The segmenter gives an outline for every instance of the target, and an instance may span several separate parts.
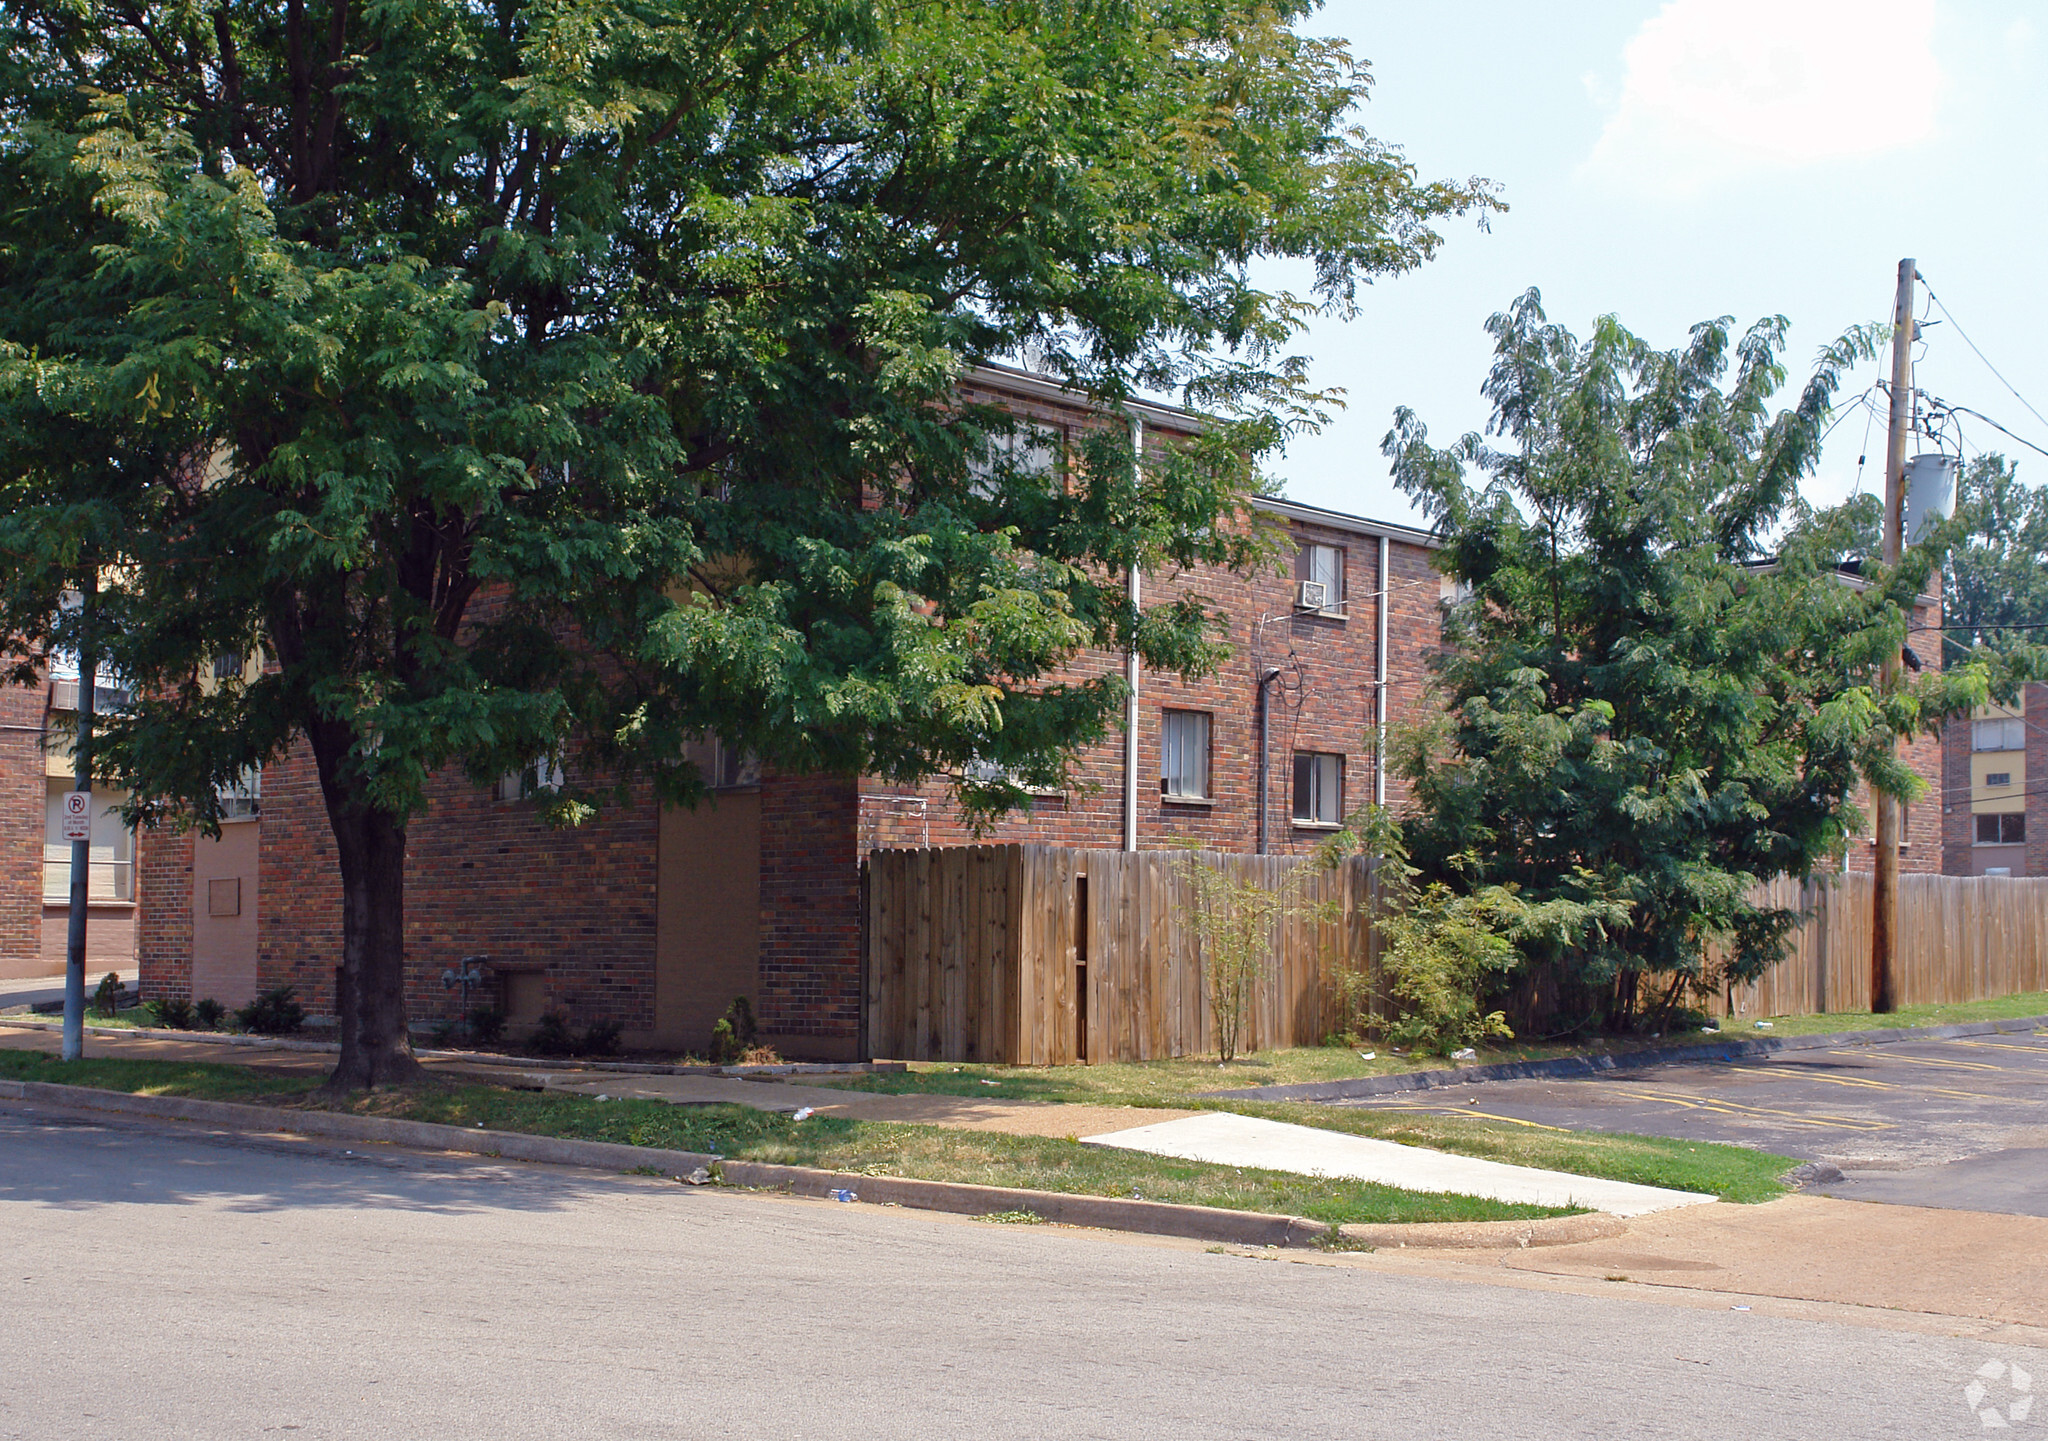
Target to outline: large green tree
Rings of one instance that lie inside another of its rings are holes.
[[[1840,851],[1860,822],[1860,783],[1909,799],[1920,786],[1892,746],[1987,693],[1987,665],[1966,657],[1889,695],[1877,684],[1880,661],[1905,646],[1912,607],[1938,557],[1920,546],[1889,570],[1874,560],[1875,502],[1815,515],[1799,501],[1844,368],[1873,349],[1868,331],[1829,346],[1792,407],[1774,410],[1786,322],[1767,318],[1738,337],[1726,318],[1695,326],[1686,345],[1660,351],[1605,317],[1584,341],[1548,321],[1533,290],[1489,324],[1498,348],[1484,391],[1495,407],[1491,430],[1436,450],[1416,417],[1403,411],[1386,443],[1399,485],[1430,513],[1444,539],[1439,564],[1461,587],[1434,676],[1448,714],[1404,759],[1415,802],[1407,839],[1424,877],[1464,889],[1506,884],[1530,901],[1564,900],[1621,914],[1570,943],[1524,947],[1522,1018],[1564,1024],[1605,1014],[1625,1023],[1678,1001],[1689,987],[1751,977],[1778,959],[1793,913],[1754,900],[1756,881],[1808,872]],[[1710,971],[1709,949],[1719,946],[1728,964]]]
[[[0,6],[0,284],[8,641],[20,652],[47,640],[52,597],[89,565],[105,574],[109,654],[143,699],[110,725],[97,762],[149,819],[215,821],[217,787],[302,742],[313,755],[339,851],[344,910],[338,1086],[376,1085],[411,1073],[402,988],[404,844],[431,773],[457,765],[480,783],[542,755],[564,757],[569,782],[546,803],[565,824],[587,815],[637,770],[669,801],[695,794],[686,741],[712,732],[784,770],[922,777],[993,759],[1021,780],[1048,779],[1114,715],[1116,682],[1054,679],[1081,646],[1136,646],[1150,663],[1199,673],[1218,659],[1214,621],[1197,598],[1137,612],[1115,580],[1126,567],[1252,562],[1259,543],[1238,520],[1260,456],[1320,407],[1288,345],[1308,306],[1349,308],[1357,285],[1429,257],[1441,217],[1491,203],[1483,184],[1422,184],[1400,155],[1354,125],[1368,76],[1340,45],[1297,34],[1309,6],[1233,0],[992,0],[988,3],[713,0],[13,0]],[[1061,483],[980,463],[1006,420],[952,400],[966,366],[1020,352],[1109,407],[1138,392],[1174,392],[1220,418],[1200,442],[1138,467],[1118,426],[1087,440]],[[38,449],[63,425],[101,456],[151,437],[121,476]],[[199,683],[213,654],[261,651],[272,663],[260,680]],[[1272,257],[1305,261],[1314,290],[1301,298],[1259,283]],[[966,788],[976,806],[1016,799],[1000,780]]]
[[[1961,473],[1948,562],[1943,571],[1944,621],[1949,642],[1944,648],[1951,655],[1980,643],[2008,651],[2039,642],[2048,623],[2048,486],[2029,487],[2020,481],[2017,466],[2001,454],[1989,453],[1970,461]]]

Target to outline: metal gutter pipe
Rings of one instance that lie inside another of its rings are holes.
[[[1122,849],[1129,853],[1138,850],[1139,718],[1141,667],[1139,655],[1134,644],[1126,651],[1125,666],[1127,687],[1125,737]],[[1142,463],[1144,440],[1144,421],[1134,410],[1129,416],[1130,435],[1134,460],[1134,477]],[[1139,567],[1134,559],[1127,576],[1128,598],[1133,614],[1141,605],[1141,579]]]
[[[1377,576],[1375,678],[1375,727],[1376,737],[1373,785],[1373,801],[1376,806],[1384,806],[1386,794],[1386,754],[1388,715],[1388,647],[1389,631],[1388,608],[1391,592],[1389,576],[1390,538],[1383,534],[1379,538]]]
[[[1258,750],[1256,854],[1268,854],[1269,780],[1268,746],[1270,685],[1283,674],[1280,668],[1274,667],[1267,670],[1257,681],[1257,699]]]

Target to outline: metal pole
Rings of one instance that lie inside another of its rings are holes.
[[[1391,596],[1389,574],[1390,538],[1381,534],[1378,544],[1375,681],[1375,749],[1373,783],[1373,804],[1384,807],[1385,798],[1388,703],[1387,689],[1389,678],[1387,649],[1389,636],[1388,608]]]
[[[1141,675],[1141,659],[1134,645],[1125,653],[1127,692],[1125,727],[1125,766],[1122,829],[1122,850],[1134,853],[1138,848],[1139,728],[1139,698]],[[1129,420],[1135,478],[1139,477],[1144,445],[1144,425],[1141,417],[1133,412]],[[1135,559],[1129,569],[1127,580],[1129,605],[1135,613],[1141,604],[1141,574]]]
[[[1268,747],[1270,685],[1282,674],[1279,668],[1271,668],[1260,677],[1257,684],[1257,698],[1258,748],[1256,854],[1268,854],[1269,774]]]
[[[66,1061],[82,1059],[87,919],[90,879],[90,837],[72,842],[65,988],[61,1056]],[[74,791],[90,795],[92,733],[95,710],[97,655],[92,632],[96,595],[96,576],[89,569],[82,586],[80,622],[77,722],[74,746]]]
[[[1901,559],[1905,448],[1912,411],[1912,346],[1914,289],[1917,272],[1913,258],[1899,261],[1895,308],[1883,523],[1883,557],[1886,567],[1896,566]],[[1879,791],[1875,796],[1875,842],[1870,990],[1873,1013],[1887,1013],[1895,1009],[1894,978],[1898,911],[1899,807],[1895,797]],[[1888,697],[1897,690],[1903,657],[1894,647],[1883,658],[1880,677],[1881,694]],[[1896,756],[1896,736],[1888,744]]]

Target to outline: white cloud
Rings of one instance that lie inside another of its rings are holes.
[[[1673,195],[1692,195],[1711,185],[1763,171],[1779,171],[1879,153],[1925,140],[1934,130],[1940,78],[1933,54],[1934,0],[1671,0],[1623,48],[1624,78],[1608,124],[1581,169],[1586,175]]]

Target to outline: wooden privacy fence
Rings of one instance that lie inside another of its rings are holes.
[[[1180,851],[1125,852],[1009,845],[872,851],[865,866],[864,997],[868,1054],[901,1059],[1047,1064],[1203,1055],[1216,1050],[1190,861],[1275,890],[1299,866],[1296,913],[1274,922],[1271,955],[1251,999],[1240,1050],[1319,1044],[1337,1023],[1337,970],[1371,964],[1377,950],[1369,919],[1370,862],[1360,859],[1329,871],[1295,859]],[[2048,879],[1975,878],[1902,875],[1896,993],[1899,1004],[1952,1003],[2048,989]],[[1758,898],[1807,913],[1790,935],[1787,958],[1758,980],[1711,998],[1714,1013],[1741,1017],[1868,1009],[1871,876],[1854,874],[1767,883]]]
[[[1009,845],[874,851],[866,862],[866,1011],[869,1054],[893,1058],[1038,1064],[1163,1058],[1215,1050],[1190,863],[1278,890],[1299,866],[1295,911],[1274,921],[1270,960],[1252,994],[1240,1044],[1243,1050],[1320,1043],[1336,1018],[1332,976],[1340,964],[1366,956],[1369,862],[1353,861],[1332,871],[1286,858],[1180,851],[1128,852]]]
[[[2048,879],[1980,878],[1907,873],[1900,877],[1899,922],[1894,975],[1895,1001],[1901,1005],[1956,1003],[2048,989]],[[1796,1015],[1868,1009],[1873,876],[1866,871],[1800,880],[1783,877],[1758,889],[1765,902],[1809,913],[1791,934],[1787,957],[1756,981],[1715,998],[1715,1013],[1738,1016]]]

